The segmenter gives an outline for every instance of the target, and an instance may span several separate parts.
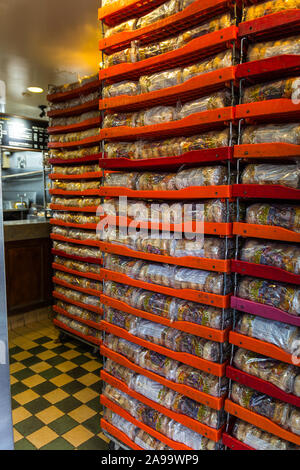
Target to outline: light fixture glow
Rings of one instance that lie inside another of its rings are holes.
[[[39,87],[28,87],[27,90],[32,93],[43,93],[44,91],[44,89]]]

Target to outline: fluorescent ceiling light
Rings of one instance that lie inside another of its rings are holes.
[[[44,89],[39,87],[28,87],[27,90],[32,93],[43,93],[44,91]]]

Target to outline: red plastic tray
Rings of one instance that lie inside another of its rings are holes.
[[[127,385],[109,374],[103,370],[101,372],[101,379],[112,386],[134,398],[148,406],[156,410],[166,416],[176,421],[198,433],[216,442],[220,441],[224,427],[217,430],[207,426],[194,419],[179,413],[174,412],[163,406],[153,401],[129,388]]]
[[[103,315],[103,309],[99,307],[97,307],[70,299],[67,297],[54,291],[52,296],[64,302],[72,304],[87,310],[89,310],[100,315]],[[100,299],[99,301],[99,306],[100,304]]]
[[[277,121],[284,122],[287,120],[297,121],[300,116],[300,104],[294,104],[291,99],[275,99],[271,100],[263,101],[253,103],[241,104],[236,107],[236,119],[245,119],[248,123],[259,122],[270,122]]]
[[[218,186],[202,186],[187,188],[179,190],[148,190],[140,191],[122,187],[103,187],[100,191],[101,196],[110,197],[126,196],[132,198],[159,199],[173,200],[180,199],[219,198],[232,198],[232,186],[228,185],[220,185]]]
[[[141,94],[134,96],[124,95],[100,100],[99,109],[105,111],[109,110],[115,112],[141,109],[162,104],[175,105],[179,100],[183,102],[198,98],[203,95],[208,95],[219,89],[226,87],[235,79],[236,66],[224,68],[216,70],[199,76],[194,77],[181,84],[159,90]]]
[[[65,190],[59,189],[50,189],[49,192],[52,195],[61,195],[82,196],[100,196],[101,189],[91,189],[80,191]],[[72,211],[72,207],[67,206],[69,211]]]
[[[261,144],[246,144],[238,145],[234,147],[234,158],[249,159],[275,159],[279,158],[281,161],[285,159],[300,159],[300,145],[285,143],[263,143]]]
[[[293,433],[282,428],[270,420],[258,414],[244,408],[234,403],[230,400],[225,400],[225,409],[228,413],[260,428],[285,440],[293,443],[299,446],[300,444],[300,437]]]
[[[203,58],[217,53],[231,47],[233,42],[237,42],[238,29],[235,25],[222,30],[213,32],[193,40],[181,48],[153,57],[134,63],[126,63],[115,65],[105,69],[100,70],[99,75],[100,81],[106,80],[116,82],[126,80],[136,79],[143,75],[151,74],[163,70],[190,64]]]
[[[225,330],[218,330],[193,323],[189,322],[179,321],[171,322],[169,319],[134,308],[126,304],[125,302],[111,298],[105,295],[101,295],[101,302],[105,305],[130,314],[139,317],[173,328],[210,340],[222,343],[228,341],[229,333],[229,328]]]
[[[63,174],[55,173],[50,174],[49,177],[51,180],[72,180],[91,179],[96,179],[104,177],[101,171],[98,172],[92,172],[84,173],[76,175],[67,175]]]
[[[98,9],[98,19],[105,22],[108,26],[113,26],[133,17],[137,16],[137,17],[145,15],[152,10],[153,10],[163,3],[164,3],[164,0],[120,0],[118,1],[109,2],[106,6]]]
[[[215,294],[207,293],[191,289],[176,289],[146,282],[129,278],[127,275],[106,269],[102,270],[104,280],[110,280],[156,292],[158,292],[170,296],[202,303],[208,305],[212,305],[216,307],[224,308],[228,308],[230,305],[230,295],[223,296]]]
[[[101,296],[101,291],[99,291],[92,289],[85,288],[75,285],[74,285],[62,280],[55,277],[53,277],[52,280],[54,284],[57,284],[70,289],[76,290],[83,293],[94,296]]]
[[[297,34],[299,30],[300,20],[300,9],[292,9],[271,14],[245,22],[239,23],[239,38],[246,37],[253,39],[260,40],[264,37],[268,39],[274,35],[278,38],[278,34],[293,33]]]
[[[230,260],[220,260],[200,258],[190,256],[184,257],[174,257],[170,256],[147,253],[142,252],[133,250],[124,246],[119,245],[110,243],[102,242],[96,242],[100,248],[101,251],[105,253],[110,253],[153,261],[163,263],[173,264],[177,265],[182,266],[220,272],[229,273],[231,272],[231,264]],[[72,240],[65,240],[68,241]]]
[[[253,448],[245,444],[233,437],[226,433],[223,433],[222,438],[223,444],[231,450],[236,451],[241,451],[246,450],[244,451],[255,450]]]
[[[267,80],[273,80],[278,77],[294,75],[300,73],[300,55],[285,54],[277,56],[249,62],[238,65],[236,71],[236,79],[245,79],[249,82]]]
[[[101,281],[103,280],[103,276],[100,273],[98,274],[86,272],[82,272],[75,270],[70,269],[62,265],[55,263],[53,263],[52,266],[53,269],[63,271],[74,275],[88,278]]]
[[[232,272],[239,273],[237,274],[245,275],[278,281],[283,282],[300,285],[300,275],[294,274],[286,271],[280,268],[276,267],[236,260],[232,260],[231,264]]]
[[[83,334],[79,332],[68,327],[68,326],[61,322],[55,319],[53,319],[53,321],[54,325],[71,333],[74,335],[79,337],[90,343],[100,346],[102,341],[94,337],[90,336],[83,335]]]
[[[272,344],[253,338],[231,331],[229,335],[229,342],[239,347],[253,351],[258,353],[278,360],[289,364],[296,365],[300,366],[300,358],[294,358],[291,354],[287,353],[278,347]]]
[[[132,441],[126,434],[115,427],[102,418],[100,422],[101,428],[106,431],[107,431],[107,433],[116,438],[118,442],[121,442],[127,447],[134,450],[144,450]]]
[[[101,331],[100,323],[96,323],[92,321],[88,320],[82,319],[73,315],[72,315],[63,309],[55,305],[54,304],[53,309],[54,311],[71,319],[77,321],[95,329],[97,329]]]
[[[290,188],[279,185],[270,185],[248,184],[233,185],[233,197],[245,198],[249,198],[278,199],[283,199],[300,200],[300,190],[298,189]]]
[[[99,247],[100,242],[99,241],[87,239],[88,240],[80,240],[66,237],[53,233],[50,236],[50,238],[54,240],[72,243],[86,246],[86,245],[94,247]]]
[[[47,100],[50,102],[58,102],[70,100],[79,96],[89,94],[100,89],[101,85],[101,84],[98,79],[94,81],[86,84],[75,89],[57,93],[47,95]]]
[[[274,307],[236,297],[232,296],[231,299],[231,307],[237,310],[259,316],[265,318],[289,324],[300,327],[300,316],[293,315]]]
[[[67,133],[79,131],[83,131],[97,126],[98,125],[100,126],[102,121],[101,117],[95,117],[97,118],[93,118],[85,120],[85,121],[74,124],[63,126],[48,127],[48,134],[54,134]]]
[[[193,114],[180,120],[146,126],[136,127],[130,127],[124,126],[107,128],[103,128],[100,132],[100,138],[103,140],[120,140],[151,139],[158,139],[169,136],[186,135],[196,134],[202,131],[223,127],[228,123],[233,121],[235,116],[234,107],[226,107]]]
[[[141,367],[135,364],[122,355],[109,349],[106,346],[102,345],[100,349],[101,354],[106,357],[111,359],[115,362],[137,373],[145,376],[169,388],[194,400],[205,405],[217,410],[221,410],[224,406],[224,397],[217,398],[202,392],[194,388],[190,387],[186,385],[176,383],[169,380],[155,373]]]
[[[251,237],[268,239],[284,241],[298,243],[300,242],[300,233],[294,232],[290,230],[281,227],[275,226],[261,225],[241,223],[233,223],[233,232],[235,235],[239,235],[243,237]]]
[[[63,159],[53,158],[49,160],[49,163],[53,165],[77,165],[81,163],[85,163],[99,161],[102,157],[102,153],[97,153],[99,154],[89,155],[84,157],[72,159]]]
[[[58,204],[50,204],[50,208],[53,210],[60,211],[77,212],[81,212],[96,213],[98,209],[98,207],[94,206],[79,207],[73,206],[66,206]],[[81,195],[81,193],[79,193],[78,196],[79,198]]]
[[[239,370],[229,365],[226,370],[226,376],[234,381],[251,388],[256,390],[262,393],[291,404],[292,405],[298,407],[300,406],[300,397],[296,397],[295,395],[289,394],[283,391],[271,383],[261,379],[253,376],[245,372]]]
[[[183,10],[170,16],[145,27],[130,31],[126,31],[119,33],[107,38],[101,39],[99,45],[100,50],[104,50],[106,54],[110,54],[116,51],[129,47],[132,41],[138,40],[141,45],[156,41],[162,40],[163,38],[173,36],[181,31],[198,25],[208,20],[209,17],[215,16],[224,11],[228,10],[231,3],[229,0],[197,0],[191,5],[190,5]],[[102,14],[100,9],[99,14],[102,20]]]
[[[172,440],[150,427],[137,420],[126,411],[103,395],[100,395],[100,402],[104,407],[109,409],[123,418],[149,434],[153,437],[164,443],[169,447],[175,450],[190,450],[190,448],[184,445]]]
[[[97,110],[98,108],[99,101],[100,100],[97,99],[90,101],[80,105],[67,108],[58,109],[49,111],[47,112],[47,116],[51,118],[59,117],[63,116],[66,117],[79,115],[90,111]]]
[[[56,255],[61,256],[66,258],[71,259],[77,260],[83,262],[95,264],[102,264],[102,259],[85,257],[75,256],[77,255],[71,255],[59,250],[52,249],[51,251],[53,255]]]
[[[80,224],[65,222],[61,220],[55,219],[50,219],[50,223],[51,225],[55,225],[69,227],[77,228],[82,229],[89,229],[96,230],[97,228],[97,224],[93,224],[89,223],[85,224]]]
[[[110,159],[104,158],[100,160],[99,164],[101,168],[114,170],[117,169],[138,169],[136,168],[145,169],[169,169],[178,168],[184,165],[187,167],[195,166],[207,163],[212,163],[232,160],[233,156],[233,147],[221,147],[223,148],[207,149],[192,151],[179,156],[165,157],[145,159],[134,159],[120,158]]]
[[[169,349],[155,344],[137,337],[129,333],[125,330],[117,326],[111,324],[105,321],[102,321],[101,324],[103,330],[107,332],[148,349],[152,350],[170,358],[183,363],[191,366],[203,371],[219,377],[224,377],[226,372],[226,367],[227,363],[220,364],[216,363],[203,359],[197,357],[187,353],[175,352]]]
[[[60,142],[49,142],[48,144],[48,149],[67,148],[87,147],[92,146],[98,144],[102,140],[99,135],[94,136],[90,137],[77,141],[67,142],[62,143]]]

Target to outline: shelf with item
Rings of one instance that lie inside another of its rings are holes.
[[[146,432],[153,437],[161,442],[165,443],[167,446],[175,450],[191,450],[191,448],[170,439],[154,429],[137,420],[125,410],[121,407],[110,400],[106,396],[102,395],[100,397],[100,402],[102,406],[109,409],[120,416],[136,426]]]
[[[246,123],[273,122],[280,121],[278,122],[298,121],[300,116],[300,103],[295,103],[292,99],[282,98],[274,99],[249,103],[240,104],[236,106],[236,119],[243,119]]]
[[[75,164],[93,162],[98,162],[101,158],[102,160],[102,153],[96,153],[98,154],[88,155],[83,157],[71,159],[50,158],[49,163],[52,165],[71,165]]]
[[[239,32],[238,34],[240,38],[247,38],[248,40],[255,41],[264,39],[276,38],[280,35],[297,33],[299,31],[300,19],[300,10],[295,8],[287,10],[280,11],[247,21],[241,22],[239,25]]]
[[[218,198],[232,198],[232,185],[213,185],[211,186],[198,186],[186,188],[178,190],[143,190],[141,191],[123,187],[111,187],[105,186],[99,190],[99,195],[105,197],[113,197],[126,196],[130,198],[160,199],[170,199],[174,200],[179,199],[185,199]]]
[[[217,307],[224,308],[229,308],[231,295],[221,295],[203,292],[192,289],[177,289],[156,284],[153,284],[131,278],[125,274],[120,273],[103,268],[102,273],[104,281],[109,280],[136,287],[164,294],[168,296],[175,297]]]
[[[135,336],[123,329],[119,327],[109,323],[103,320],[101,323],[103,331],[107,332],[124,339],[132,343],[134,343],[168,357],[177,361],[191,366],[208,373],[220,377],[225,377],[226,367],[227,363],[220,364],[197,357],[188,353],[175,352],[165,347],[158,345],[146,340],[139,338]]]
[[[130,449],[135,450],[144,450],[144,449],[140,447],[125,434],[125,433],[118,429],[103,418],[102,417],[100,421],[101,429],[105,431],[109,434],[109,435],[113,437]]]
[[[137,29],[126,30],[104,38],[99,41],[99,49],[108,54],[124,49],[130,45],[132,41],[138,40],[140,44],[147,44],[176,34],[190,27],[194,27],[205,21],[209,20],[209,18],[214,17],[229,10],[233,3],[231,0],[195,0],[193,3],[182,10],[160,20]],[[99,10],[99,20],[105,21],[107,24],[111,24],[112,16],[105,16],[105,7]],[[122,23],[126,18],[126,16],[122,16]],[[132,11],[130,11],[130,18],[132,18]],[[113,24],[116,24],[114,19]]]
[[[269,305],[265,305],[261,303],[255,302],[237,297],[233,296],[231,299],[231,307],[241,312],[248,313],[252,315],[257,315],[264,318],[300,327],[300,317],[296,315],[290,314],[278,308]]]
[[[51,173],[48,177],[52,180],[67,180],[96,179],[102,178],[103,176],[102,172],[100,170],[100,166],[99,168],[99,172],[88,172],[79,174],[69,175],[57,173]],[[64,163],[68,163],[67,161]]]
[[[54,276],[52,279],[53,283],[67,288],[69,289],[73,289],[80,292],[90,295],[98,297],[102,296],[101,295],[101,291],[93,290],[95,289],[84,288],[80,286],[72,284],[69,283],[65,281]]]
[[[261,393],[265,394],[297,407],[300,407],[300,398],[292,394],[287,393],[280,389],[276,386],[267,381],[249,374],[243,371],[239,370],[232,366],[227,366],[226,372],[226,376],[230,379],[241,384],[256,390]]]
[[[123,312],[154,322],[197,336],[210,340],[222,343],[228,341],[229,333],[230,329],[220,330],[201,325],[194,323],[182,321],[172,321],[168,319],[161,316],[152,314],[132,307],[128,305],[124,302],[116,299],[111,298],[105,295],[101,295],[101,302],[106,306],[111,307],[119,311]]]
[[[111,359],[122,366],[127,368],[137,373],[145,376],[177,392],[201,403],[212,408],[217,410],[221,410],[224,406],[224,397],[215,397],[213,396],[186,385],[174,382],[165,378],[162,376],[141,367],[135,364],[129,360],[124,356],[116,352],[111,350],[104,345],[102,345],[100,351],[103,356]]]
[[[87,320],[71,314],[65,310],[56,305],[53,306],[53,311],[59,314],[69,318],[72,320],[78,321],[78,322],[90,327],[101,331],[100,322],[101,318],[99,315],[99,323],[94,322],[94,321]]]
[[[129,111],[143,109],[161,104],[165,104],[172,105],[176,104],[179,100],[183,102],[198,98],[229,86],[235,81],[235,76],[236,66],[231,66],[196,76],[180,84],[158,90],[131,96],[129,95],[124,95],[108,98],[103,98],[99,103],[99,107],[100,111],[112,111],[110,112]]]
[[[99,90],[101,89],[101,82],[97,79],[94,80],[89,82],[83,85],[64,91],[56,93],[52,93],[47,95],[47,100],[52,103],[67,101],[73,99],[82,95],[86,95]]]
[[[81,338],[87,342],[94,345],[100,346],[101,344],[101,340],[92,336],[87,336],[78,331],[75,330],[71,328],[65,324],[55,318],[53,320],[54,325],[58,327],[59,329],[64,330],[70,333],[74,336]]]
[[[253,184],[237,184],[233,186],[233,197],[241,198],[246,199],[250,198],[257,199],[270,199],[293,200],[300,200],[300,190],[293,188],[289,188],[282,185],[275,185]]]
[[[231,331],[229,335],[229,342],[234,345],[270,357],[289,364],[295,365],[295,361],[299,361],[299,359],[291,354],[284,351],[278,347],[272,344],[255,338],[249,337],[233,331]]]
[[[228,398],[225,402],[225,410],[230,414],[258,427],[263,430],[281,438],[282,439],[297,445],[300,445],[300,436],[284,429],[269,419],[256,413],[246,409],[235,403]]]
[[[65,266],[56,262],[55,261],[52,265],[52,269],[62,271],[72,275],[88,278],[90,279],[102,281],[103,280],[103,276],[99,273],[100,274],[93,273],[86,271],[84,272],[73,269],[68,268]]]
[[[216,31],[194,39],[184,46],[180,48],[152,57],[137,62],[129,63],[123,63],[99,70],[99,77],[100,81],[118,82],[124,80],[136,79],[143,75],[151,74],[163,70],[190,64],[205,57],[218,53],[235,45],[237,41],[238,29],[236,26],[231,26],[222,30]]]
[[[77,301],[71,299],[55,291],[53,291],[53,297],[64,302],[75,305],[86,310],[89,310],[100,315],[103,315],[103,310],[102,308],[87,304]],[[100,306],[100,302],[99,300],[99,304]]]
[[[60,109],[54,109],[47,112],[47,116],[50,118],[63,117],[70,117],[79,115],[92,111],[98,111],[99,99],[95,99],[79,105],[68,107]]]
[[[101,21],[105,21],[107,25],[112,26],[116,25],[129,19],[135,16],[141,16],[146,14],[153,10],[165,2],[165,0],[127,0],[117,1],[113,1],[105,2],[104,6],[98,9],[98,19]]]
[[[79,147],[88,147],[92,145],[96,145],[100,143],[102,139],[101,140],[100,135],[96,135],[91,137],[87,137],[81,140],[74,141],[68,142],[49,142],[48,144],[48,148],[51,149],[56,149],[71,148],[73,149]],[[64,163],[68,163],[67,159]],[[78,162],[78,160],[75,161]]]
[[[183,165],[189,167],[201,164],[218,163],[232,161],[233,157],[233,147],[222,147],[190,151],[180,155],[143,159],[117,158],[102,158],[99,162],[100,167],[107,170],[126,169],[168,169],[168,170],[181,167]]]
[[[225,431],[222,435],[222,440],[223,444],[231,450],[236,451],[251,451],[255,450],[255,449],[240,441],[226,432]]]
[[[71,243],[87,246],[98,247],[100,247],[100,243],[98,240],[90,239],[86,239],[84,240],[67,237],[55,233],[51,233],[50,238],[53,240]]]
[[[52,249],[51,251],[53,255],[61,256],[65,258],[71,259],[87,263],[91,263],[100,265],[102,264],[102,260],[99,256],[99,258],[87,257],[83,257],[71,254],[69,254],[63,251]]]
[[[242,237],[260,238],[274,240],[298,243],[300,242],[300,233],[277,226],[265,225],[251,224],[239,222],[235,222],[233,225],[233,234],[238,235]]]
[[[230,264],[230,260],[210,259],[194,257],[195,256],[178,257],[148,253],[134,250],[125,246],[112,243],[105,242],[97,242],[100,249],[103,253],[109,253],[141,259],[164,263],[172,264],[189,267],[220,272],[229,273],[231,272]]]
[[[96,230],[97,228],[97,224],[89,223],[84,224],[76,223],[66,222],[62,220],[56,219],[50,219],[50,224],[52,225],[56,225],[60,226],[76,228],[83,229],[89,229]],[[67,209],[70,210],[70,208]]]
[[[270,160],[272,159],[276,160],[299,159],[300,157],[300,145],[281,142],[274,143],[248,144],[242,144],[234,146],[234,158],[239,159],[257,159],[255,160],[266,159]]]
[[[117,389],[157,411],[179,423],[215,442],[219,442],[221,438],[224,426],[220,427],[219,429],[215,429],[203,424],[196,420],[180,413],[177,413],[155,402],[135,391],[131,389],[123,382],[107,373],[106,371],[102,370],[100,374],[102,380]]]
[[[101,125],[101,116],[93,118],[87,119],[84,121],[73,124],[61,126],[57,126],[49,127],[48,130],[48,134],[52,135],[53,134],[64,134],[73,132],[78,131],[82,131],[96,127]]]
[[[50,207],[52,210],[61,211],[83,212],[92,213],[97,213],[98,207],[96,206],[87,206],[83,207],[71,206],[66,206],[58,204],[52,204],[51,202]],[[75,194],[75,191],[74,194],[71,195],[82,195],[80,191]],[[59,194],[63,195],[67,192],[61,192]],[[50,193],[53,194],[57,194],[57,193]]]
[[[264,81],[271,81],[280,77],[294,76],[300,74],[300,56],[292,54],[284,54],[267,58],[244,63],[236,66],[236,80],[243,80],[249,84],[258,83]]]
[[[274,266],[270,266],[262,264],[258,264],[239,260],[231,260],[231,266],[232,272],[240,274],[245,275],[278,281],[287,283],[300,285],[300,275],[292,273],[280,268]]]
[[[151,139],[195,134],[201,131],[223,128],[233,122],[235,115],[235,108],[228,106],[229,107],[205,111],[193,114],[182,119],[174,121],[138,127],[131,127],[125,126],[106,128],[102,128],[100,132],[100,138],[103,140],[107,140],[111,141],[118,140],[124,141],[136,139]]]

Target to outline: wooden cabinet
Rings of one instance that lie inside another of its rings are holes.
[[[50,305],[52,300],[51,293],[52,288],[51,273],[51,247],[49,238],[38,238],[30,240],[22,240],[6,242],[5,247],[6,278],[7,288],[7,293],[8,315],[14,315]]]

